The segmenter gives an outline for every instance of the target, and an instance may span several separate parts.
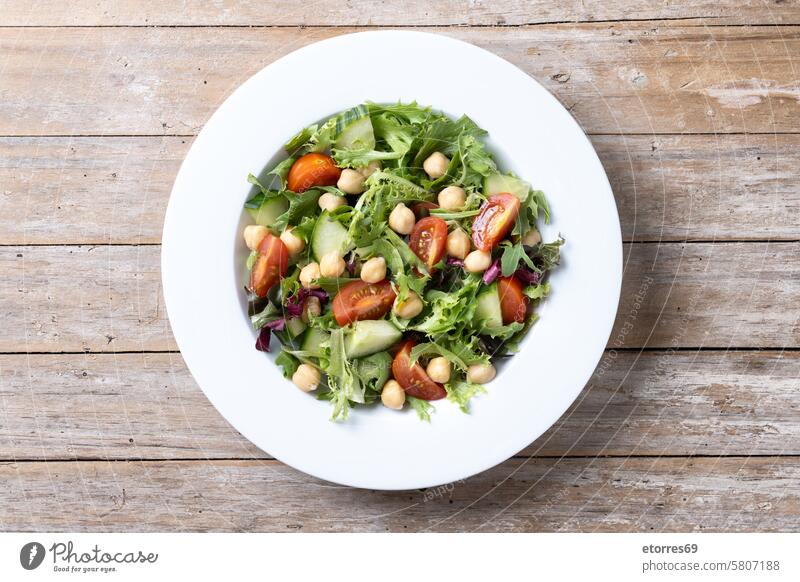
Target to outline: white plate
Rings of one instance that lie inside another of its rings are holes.
[[[373,489],[412,489],[452,482],[486,470],[520,451],[552,425],[574,400],[592,374],[610,334],[619,300],[622,260],[619,220],[607,177],[589,141],[571,116],[543,87],[508,62],[478,47],[443,36],[417,32],[381,31],[340,36],[302,48],[269,65],[238,88],[213,115],[194,142],[175,181],[165,220],[162,256],[163,287],[170,323],[183,356],[197,382],[221,414],[254,445],[301,471],[337,483]],[[241,286],[246,250],[241,240],[242,206],[251,190],[246,175],[260,172],[268,162],[279,159],[282,144],[304,126],[369,99],[376,102],[417,101],[453,115],[466,114],[490,133],[490,144],[503,170],[512,170],[545,192],[553,210],[553,223],[544,229],[545,240],[564,233],[563,262],[551,278],[553,293],[539,308],[540,319],[524,342],[520,353],[511,359],[484,395],[473,399],[471,415],[463,414],[449,401],[439,401],[430,424],[420,422],[413,412],[399,413],[377,406],[353,411],[346,423],[330,422],[330,405],[301,392],[283,377],[270,356],[254,349],[255,334],[249,326]]]

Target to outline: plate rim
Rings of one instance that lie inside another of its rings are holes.
[[[558,100],[534,78],[501,57],[485,49],[449,36],[419,31],[395,30],[381,30],[343,34],[308,44],[273,61],[247,79],[220,104],[198,134],[182,162],[171,191],[162,231],[161,276],[166,311],[174,337],[192,377],[215,408],[231,426],[257,447],[264,449],[218,406],[215,394],[196,373],[185,350],[188,343],[183,331],[177,331],[173,316],[176,311],[171,266],[173,259],[175,225],[177,221],[175,207],[184,175],[189,172],[195,148],[205,143],[205,138],[226,110],[226,106],[258,79],[288,62],[302,57],[305,53],[318,50],[324,45],[330,47],[339,43],[359,42],[363,39],[401,37],[408,39],[412,36],[421,37],[422,42],[441,42],[462,45],[489,55],[498,66],[510,67],[535,86],[569,117],[569,121],[588,147],[602,175],[602,183],[597,186],[613,209],[615,231],[610,234],[617,252],[609,260],[612,265],[615,284],[613,291],[614,307],[607,330],[603,335],[603,344],[583,382],[574,388],[574,392],[560,411],[547,421],[545,426],[531,438],[529,434],[507,446],[501,455],[487,456],[486,462],[475,464],[469,469],[445,480],[424,478],[410,479],[396,484],[360,479],[350,480],[341,476],[334,476],[303,460],[269,452],[275,459],[315,477],[353,487],[388,490],[405,490],[438,485],[469,477],[502,463],[534,441],[551,427],[575,401],[594,373],[612,333],[622,288],[623,256],[621,229],[616,204],[608,177],[588,137],[577,122]],[[430,104],[435,108],[442,104]],[[524,440],[522,447],[516,445]]]

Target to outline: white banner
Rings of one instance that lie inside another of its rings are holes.
[[[798,553],[800,534],[350,534],[25,534],[0,534],[0,580],[94,580],[135,581],[208,579],[241,580],[397,581],[438,580],[532,580],[721,580],[800,580]]]

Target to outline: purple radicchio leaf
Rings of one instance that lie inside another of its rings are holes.
[[[452,256],[448,256],[446,263],[447,265],[460,267],[464,268],[464,261],[457,258]]]
[[[544,274],[528,269],[517,269],[514,274],[519,280],[527,285],[536,285],[540,283]]]
[[[263,326],[275,331],[281,331],[285,328],[286,322],[284,318],[280,318],[267,323]]]
[[[270,352],[270,338],[271,330],[266,324],[260,331],[255,346],[257,350],[265,352]]]
[[[286,299],[284,307],[287,315],[293,317],[298,317],[302,315],[303,307],[307,298],[313,296],[318,298],[323,306],[326,303],[329,297],[327,293],[321,289],[311,289],[301,288],[298,292],[290,296]]]
[[[487,285],[491,284],[501,273],[500,259],[496,259],[492,265],[485,271],[483,278],[483,283]]]

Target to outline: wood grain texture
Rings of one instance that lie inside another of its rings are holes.
[[[589,133],[706,133],[747,132],[790,133],[800,131],[800,89],[792,56],[800,54],[800,29],[789,27],[689,27],[663,22],[528,26],[504,28],[439,28],[425,29],[466,40],[506,58],[551,90]],[[327,28],[5,28],[0,37],[0,54],[4,55],[0,109],[0,135],[195,134],[222,100],[248,77],[282,55],[311,42],[359,29]]]
[[[80,0],[67,4],[56,2],[19,3],[12,0],[0,0],[0,25],[9,26],[327,26],[340,25],[353,26],[441,25],[498,26],[551,22],[668,19],[692,19],[704,24],[787,24],[800,22],[800,8],[796,3],[773,0],[666,2],[659,0],[640,0],[633,5],[623,0],[591,0],[556,2],[545,0],[456,1],[452,0],[410,0],[403,2],[403,9],[399,10],[390,3],[374,0],[341,3],[329,0],[306,3],[288,3],[277,0],[218,1],[211,3],[200,0],[179,1],[137,0],[112,1]]]
[[[166,206],[175,176],[192,140],[188,138],[83,138],[62,137],[58,138],[0,138],[0,244],[132,244],[160,242]]]
[[[0,340],[0,352],[54,352],[173,350],[177,347],[170,333],[160,288],[160,246],[92,246],[14,247],[0,247],[0,271],[6,275],[0,280],[0,310],[7,325],[7,331]]]
[[[800,77],[800,3],[771,0],[664,2],[505,0],[410,0],[400,11],[392,3],[319,1],[311,6],[278,1],[77,0],[69,3],[0,1],[0,210],[0,310],[4,325],[0,351],[0,531],[799,531],[800,515],[800,329],[794,308],[800,299],[800,224]],[[423,491],[383,492],[356,490],[319,481],[268,458],[224,421],[193,382],[170,333],[160,289],[160,237],[169,189],[194,136],[221,102],[254,72],[294,49],[334,35],[385,26],[404,27],[454,36],[488,49],[516,65],[551,90],[590,135],[614,188],[626,244],[622,301],[608,348],[589,384],[567,414],[519,456],[463,482]]]
[[[519,455],[523,456],[684,455],[800,455],[800,407],[797,402],[800,354],[796,352],[704,352],[607,353],[596,374],[576,402],[555,426]],[[2,460],[185,459],[261,459],[270,457],[248,442],[224,421],[195,384],[179,354],[91,354],[83,355],[0,355],[0,418],[3,428]],[[492,391],[502,390],[502,377]],[[294,389],[289,383],[274,389]]]
[[[624,240],[646,241],[771,239],[800,240],[800,223],[794,218],[800,211],[800,135],[754,135],[672,136],[592,136],[592,141],[605,168],[617,200]],[[165,210],[174,177],[193,139],[187,137],[35,137],[0,139],[0,245],[45,244],[135,244],[160,242]]]
[[[8,485],[0,490],[0,527],[6,530],[35,531],[319,531],[323,532],[382,531],[737,531],[797,531],[800,515],[800,466],[795,458],[710,458],[636,459],[601,458],[512,460],[466,481],[424,491],[376,492],[337,486],[308,477],[274,461],[158,462],[90,462],[0,463],[0,479]]]
[[[800,302],[800,279],[797,259],[800,243],[670,244],[625,244],[625,267],[621,303],[609,345],[613,348],[736,347],[775,348],[800,347],[800,329],[796,313],[784,307]],[[0,271],[6,274],[0,281],[0,310],[6,321],[6,332],[0,338],[0,352],[98,352],[175,350],[176,346],[169,329],[160,289],[160,246],[95,246],[23,247],[0,247]]]

